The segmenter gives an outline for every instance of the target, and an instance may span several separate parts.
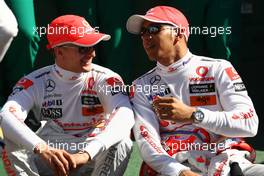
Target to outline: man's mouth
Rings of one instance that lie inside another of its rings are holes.
[[[81,65],[85,66],[90,64],[90,62],[92,58],[90,59],[86,60],[88,59],[81,59]]]

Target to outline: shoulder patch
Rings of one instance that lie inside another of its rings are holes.
[[[240,78],[240,77],[236,70],[232,67],[229,67],[225,69],[225,71],[230,79],[230,80],[234,81],[232,80],[236,80]]]
[[[33,81],[32,81],[29,79],[24,77],[22,78],[18,81],[13,89],[13,93],[12,91],[11,95],[15,95],[18,91],[19,92],[23,90],[26,90],[27,89],[33,85]]]
[[[18,87],[23,87],[21,88],[26,89],[33,85],[33,81],[30,80],[26,78],[23,78],[19,80],[15,86]]]

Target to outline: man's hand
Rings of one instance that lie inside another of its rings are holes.
[[[189,170],[185,170],[181,172],[179,176],[200,176],[200,175],[193,172]]]
[[[82,166],[83,164],[87,164],[90,160],[91,159],[89,154],[86,152],[78,152],[80,153],[72,154],[71,155],[72,159],[73,159],[77,166]]]
[[[37,145],[39,146],[35,147],[34,152],[40,156],[53,170],[55,175],[58,176],[62,176],[69,175],[70,168],[71,169],[75,169],[77,165],[73,156],[64,150],[61,150],[50,147],[48,145],[44,144],[42,145]]]
[[[196,108],[194,107],[189,106],[185,104],[181,101],[176,98],[172,97],[160,97],[158,96],[153,102],[154,108],[159,117],[164,120],[170,120],[177,121],[188,122],[192,123],[193,121],[193,119],[191,119],[191,116],[194,111],[196,111]]]

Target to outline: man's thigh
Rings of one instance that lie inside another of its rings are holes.
[[[263,176],[264,174],[264,165],[262,164],[253,164],[251,165],[245,169],[244,170],[243,172],[245,176]]]
[[[92,176],[119,176],[123,175],[127,167],[128,162],[131,154],[132,152],[132,145],[133,145],[132,141],[128,138],[127,138],[115,145],[110,147],[109,149],[101,154],[98,155],[95,160],[95,166],[93,171]]]
[[[4,140],[5,144],[5,147],[2,152],[2,158],[4,166],[5,169],[8,175],[12,175],[23,176],[25,175],[38,176],[38,171],[34,161],[34,154],[27,151],[18,147],[17,145],[10,141],[6,139]]]

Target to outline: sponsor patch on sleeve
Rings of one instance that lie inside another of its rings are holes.
[[[236,120],[239,119],[249,119],[253,117],[255,112],[251,107],[248,111],[235,113],[232,115],[232,118]]]
[[[122,80],[120,79],[122,78],[113,77],[111,77],[106,80],[107,86],[110,86],[111,94],[114,95],[115,95],[121,92],[125,92],[124,88],[123,84],[124,85]],[[109,90],[108,88],[107,90]]]
[[[234,88],[236,92],[245,91],[246,89],[246,88],[243,82],[240,82],[232,84],[234,85]]]
[[[16,86],[23,87],[21,88],[26,89],[33,85],[33,82],[30,80],[26,78],[24,78],[20,79],[17,83]]]
[[[226,72],[228,76],[232,81],[235,80],[239,79],[240,77],[236,70],[232,67],[229,67],[225,69],[225,73]]]
[[[21,78],[16,84],[14,88],[13,87],[13,91],[11,95],[15,95],[18,91],[19,92],[23,90],[26,90],[27,89],[33,85],[33,81],[30,80],[26,78]]]
[[[122,86],[123,85],[123,81],[119,78],[115,77],[111,77],[106,80],[107,84],[114,87],[118,85]]]

